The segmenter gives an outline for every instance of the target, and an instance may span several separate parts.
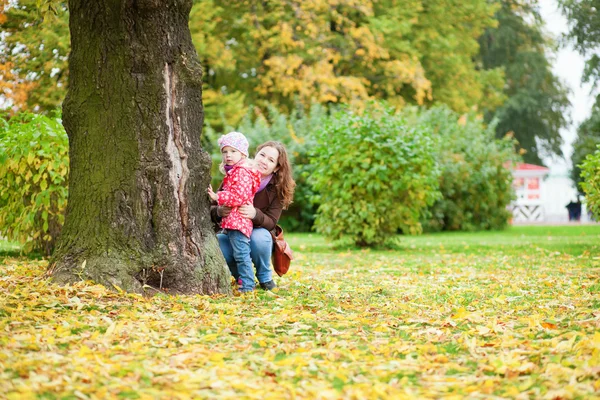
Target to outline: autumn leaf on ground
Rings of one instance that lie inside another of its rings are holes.
[[[148,298],[82,282],[61,288],[43,277],[48,262],[17,257],[1,259],[0,303],[0,399],[67,398],[95,399],[114,398],[317,398],[321,399],[404,398],[597,398],[600,388],[600,309],[597,256],[599,252],[600,226],[591,226],[584,236],[563,228],[542,228],[553,232],[551,243],[531,228],[512,228],[506,232],[486,233],[486,245],[476,235],[444,234],[403,237],[406,247],[397,251],[334,250],[306,235],[288,235],[297,256],[288,274],[277,280],[277,293],[258,291],[251,297],[169,296],[161,294]]]

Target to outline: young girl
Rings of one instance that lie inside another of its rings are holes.
[[[247,158],[249,143],[243,134],[238,132],[230,132],[218,140],[222,156],[222,162],[220,166],[220,171],[226,174],[220,189],[216,194],[209,186],[208,193],[212,200],[217,202],[219,206],[226,206],[232,208],[228,216],[222,219],[221,228],[225,229],[233,251],[234,258],[238,266],[239,276],[241,280],[240,292],[248,292],[254,290],[255,284],[254,271],[250,254],[250,237],[252,233],[253,223],[251,219],[243,217],[237,209],[244,204],[252,203],[254,195],[257,191],[261,182],[261,175]]]

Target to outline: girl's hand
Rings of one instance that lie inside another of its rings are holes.
[[[209,185],[208,190],[208,194],[210,198],[214,201],[217,201],[218,199],[218,195],[213,191],[212,186],[213,185]]]
[[[256,215],[256,210],[252,204],[244,204],[238,208],[240,215],[246,218],[253,219]]]

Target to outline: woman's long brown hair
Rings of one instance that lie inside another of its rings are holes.
[[[286,148],[282,143],[274,141],[267,141],[257,147],[257,152],[266,147],[273,147],[278,151],[279,155],[277,162],[276,172],[274,174],[274,181],[278,197],[282,200],[283,209],[287,209],[293,200],[293,196],[296,184],[293,178],[291,164],[290,164]]]

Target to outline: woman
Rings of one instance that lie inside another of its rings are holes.
[[[274,230],[283,210],[291,204],[295,187],[291,167],[285,147],[279,142],[269,141],[258,146],[255,160],[262,177],[259,189],[255,196],[252,204],[247,204],[238,208],[239,213],[244,217],[251,219],[253,223],[253,230],[250,238],[251,256],[261,288],[265,290],[271,290],[277,287],[272,277],[272,271],[270,264],[273,243],[270,231]],[[238,280],[239,276],[231,245],[226,235],[218,234],[219,245],[234,278]],[[212,204],[211,209],[211,217],[214,223],[218,223],[231,212],[231,208]]]

